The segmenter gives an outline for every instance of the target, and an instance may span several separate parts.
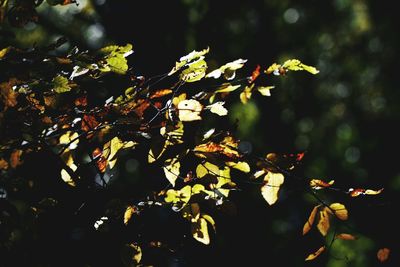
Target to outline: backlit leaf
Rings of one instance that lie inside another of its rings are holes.
[[[132,244],[127,244],[122,248],[121,255],[121,259],[124,265],[124,266],[129,267],[134,266],[138,266],[142,258],[142,251],[141,247],[137,244],[135,243],[130,243]]]
[[[254,87],[254,83],[250,85],[245,87],[245,89],[241,92],[240,97],[241,102],[244,104],[245,104],[251,99],[252,91]]]
[[[310,187],[316,190],[320,190],[319,189],[330,187],[333,183],[334,185],[334,180],[329,181],[328,183],[322,180],[317,179],[314,179],[310,180]]]
[[[183,189],[177,190],[169,189],[166,193],[165,201],[168,203],[172,203],[173,205],[172,209],[177,212],[178,211],[182,210],[189,201],[191,197],[192,191],[192,189],[190,185],[188,185],[182,188]]]
[[[332,203],[329,207],[331,208],[329,209],[325,209],[329,212],[332,213],[332,209],[334,212],[336,217],[341,220],[347,220],[348,218],[348,212],[346,208],[343,204],[339,203]]]
[[[206,107],[209,108],[211,112],[216,114],[220,116],[226,116],[228,114],[228,110],[223,106],[224,104],[224,102],[220,101],[221,102],[217,102],[211,105],[210,105]]]
[[[201,80],[205,75],[207,67],[207,64],[204,59],[200,59],[187,65],[187,69],[186,67],[181,73],[180,78],[182,81],[189,82],[195,82]]]
[[[211,77],[216,79],[220,77],[223,74],[226,80],[231,80],[235,78],[235,70],[242,68],[243,66],[247,61],[248,60],[243,59],[239,59],[232,62],[230,62],[213,71],[206,75],[208,76],[205,77],[209,78]]]
[[[282,66],[284,69],[295,71],[304,70],[312,74],[316,74],[320,72],[314,67],[303,64],[300,60],[296,59],[291,59],[286,61],[285,62]]]
[[[137,208],[133,206],[128,206],[125,211],[124,214],[124,224],[127,225],[133,214],[137,213]]]
[[[280,187],[284,182],[284,178],[283,174],[279,173],[276,173],[268,172],[265,177],[264,180],[264,184],[261,188],[261,191],[262,195],[269,205],[273,205],[278,199],[278,195]]]
[[[389,257],[390,253],[390,249],[388,248],[383,248],[379,249],[377,253],[377,257],[380,262],[386,262]]]
[[[203,163],[205,164],[199,164],[196,169],[196,176],[199,178],[201,178],[208,174],[215,175],[219,175],[220,172],[219,167],[211,163],[207,162]]]
[[[196,100],[192,99],[188,100],[184,100],[180,102],[179,103],[177,107],[178,109],[178,116],[181,121],[190,121],[201,120],[200,112],[202,111],[203,107],[201,103]]]
[[[330,221],[329,214],[326,208],[319,212],[319,221],[317,225],[317,227],[320,232],[323,236],[326,236],[330,227]]]
[[[210,215],[206,214],[202,214],[201,217],[203,217],[212,227],[215,233],[216,229],[216,225],[214,220]]]
[[[364,189],[357,188],[357,189],[350,188],[349,191],[348,191],[351,197],[357,197],[361,195],[375,195],[379,194],[384,190],[383,188],[378,190]]]
[[[303,235],[307,234],[310,230],[314,222],[318,209],[320,206],[321,205],[316,205],[318,206],[315,206],[310,214],[309,218],[308,219],[304,225],[303,228]]]
[[[240,85],[232,85],[229,83],[225,84],[224,84],[215,91],[215,93],[225,93],[234,91],[242,86]]]
[[[180,172],[180,162],[179,162],[177,157],[175,158],[166,160],[163,168],[165,175],[169,182],[174,186],[176,181],[179,176]]]
[[[265,96],[271,96],[270,90],[276,87],[274,86],[260,86],[255,89],[262,95]]]
[[[206,245],[209,245],[210,243],[210,239],[207,226],[207,221],[203,218],[199,218],[199,219],[193,222],[192,221],[191,228],[192,234],[195,239],[200,242]]]
[[[308,261],[313,260],[318,257],[321,253],[325,251],[325,246],[323,246],[319,248],[316,252],[312,253],[306,257],[305,261]]]
[[[68,149],[73,150],[77,148],[79,141],[78,137],[79,137],[78,133],[70,131],[67,131],[66,133],[59,137],[59,144],[65,145],[69,145],[68,148]]]
[[[169,76],[175,73],[184,67],[189,63],[195,60],[202,59],[205,57],[203,56],[209,52],[209,48],[208,48],[200,51],[193,51],[187,55],[180,58],[180,61],[176,63],[175,67],[168,73],[168,77]]]
[[[245,173],[249,173],[250,171],[250,167],[248,163],[243,161],[239,161],[241,162],[226,162],[227,166],[234,168],[241,171]]]

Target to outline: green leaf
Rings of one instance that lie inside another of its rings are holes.
[[[209,52],[209,48],[207,48],[200,51],[193,51],[187,55],[180,58],[180,61],[176,63],[175,67],[168,73],[168,77],[169,76],[175,73],[187,65],[187,64],[196,60],[196,61],[204,59],[204,55],[208,53]]]
[[[126,44],[128,45],[122,46],[113,45],[102,48],[99,52],[102,54],[104,54],[105,64],[100,64],[100,71],[105,72],[113,72],[119,74],[125,74],[128,69],[128,66],[126,58],[128,56],[133,52],[131,44]]]
[[[53,90],[57,93],[62,93],[69,92],[72,88],[70,87],[68,79],[62,76],[58,75],[52,80],[53,86]]]
[[[192,63],[188,64],[186,69],[182,71],[181,76],[180,74],[180,79],[186,82],[195,82],[201,80],[205,75],[206,70],[207,68],[207,64],[204,59],[200,58],[200,59]]]

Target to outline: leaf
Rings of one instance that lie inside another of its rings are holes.
[[[189,82],[195,82],[201,80],[205,75],[207,67],[207,63],[202,59],[200,59],[196,61],[187,65],[187,69],[186,67],[181,73],[180,78],[182,81]]]
[[[225,102],[221,101],[219,102],[217,102],[211,105],[207,106],[207,108],[209,108],[211,112],[220,116],[226,116],[228,114],[228,110],[223,106]]]
[[[228,80],[231,80],[235,78],[235,70],[242,68],[247,61],[248,60],[242,59],[237,59],[236,61],[230,62],[211,72],[207,74],[206,78],[212,78],[210,77],[217,79],[223,74],[224,74],[224,78]]]
[[[108,161],[109,168],[112,169],[115,165],[117,160],[116,155],[121,149],[131,148],[138,144],[132,141],[124,142],[118,137],[115,137],[112,139],[103,146],[103,155]]]
[[[384,189],[382,188],[378,190],[364,189],[357,188],[357,189],[350,188],[348,192],[349,193],[351,197],[357,197],[361,195],[376,195],[381,193]]]
[[[305,261],[308,261],[313,260],[318,257],[321,253],[325,251],[325,246],[323,246],[319,248],[316,252],[312,253],[306,257]]]
[[[323,236],[326,236],[330,227],[330,221],[329,214],[326,208],[319,212],[319,221],[317,225],[317,227],[320,232]]]
[[[331,208],[329,209],[325,209],[329,212],[332,213],[332,209],[334,212],[336,217],[341,220],[347,220],[348,218],[348,212],[346,208],[343,204],[339,203],[332,203],[329,207]]]
[[[255,89],[262,95],[265,96],[271,96],[270,90],[276,87],[274,86],[268,86],[262,87],[264,86],[260,86]]]
[[[280,187],[284,182],[284,178],[283,174],[279,173],[276,173],[268,172],[265,177],[264,180],[264,184],[261,188],[261,191],[262,195],[269,205],[273,205],[278,199],[278,195]]]
[[[238,141],[234,139],[230,136],[226,136],[220,143],[217,143],[210,141],[204,144],[200,144],[196,146],[193,150],[194,151],[196,156],[203,158],[207,157],[203,154],[206,153],[214,153],[218,154],[223,155],[231,159],[236,159],[240,157],[240,155],[238,151],[237,152],[238,145]]]
[[[203,217],[212,227],[214,231],[215,233],[216,231],[216,225],[214,220],[210,215],[206,214],[202,214],[201,217]]]
[[[207,226],[207,221],[203,218],[199,218],[199,219],[191,223],[191,231],[194,238],[198,241],[206,245],[209,245],[210,243],[210,239]]]
[[[13,152],[11,153],[9,162],[11,167],[14,169],[20,165],[22,164],[21,156],[22,156],[23,151],[19,149],[15,149],[17,150],[13,150]]]
[[[169,189],[166,193],[165,202],[170,203],[174,204],[173,205],[172,209],[176,212],[177,212],[183,209],[189,201],[191,197],[191,193],[192,193],[190,184],[186,186],[182,188],[183,189],[177,190]]]
[[[226,93],[234,91],[242,86],[240,85],[232,85],[229,83],[225,83],[227,84],[224,84],[215,91],[215,93]]]
[[[77,166],[75,164],[71,153],[68,151],[69,152],[64,152],[64,153],[63,157],[67,157],[63,159],[65,163],[72,171],[76,171],[77,170]],[[61,171],[61,179],[69,185],[74,187],[76,184],[74,180],[72,178],[67,170],[63,169]]]
[[[319,70],[318,70],[314,67],[303,64],[300,60],[296,59],[292,59],[285,61],[285,63],[281,66],[285,69],[295,71],[304,70],[310,73],[315,75],[315,74],[319,73]]]
[[[350,234],[344,233],[342,233],[337,235],[336,234],[335,239],[348,240],[356,240],[356,237]]]
[[[316,205],[318,206],[315,206],[310,214],[309,218],[308,219],[304,225],[303,228],[303,235],[307,234],[310,230],[314,222],[318,209],[320,206],[321,205]]]
[[[250,167],[248,163],[243,161],[239,161],[241,162],[226,162],[227,166],[234,168],[241,171],[245,173],[249,173],[250,171]]]
[[[200,112],[202,111],[203,107],[201,103],[196,100],[192,99],[188,100],[184,100],[179,102],[178,105],[178,116],[181,121],[190,121],[201,120]]]
[[[174,157],[176,158],[166,160],[163,168],[165,175],[169,182],[174,186],[176,181],[179,176],[180,172],[180,162],[179,162],[177,157]]]
[[[59,75],[52,79],[53,90],[57,93],[63,93],[71,91],[72,88],[71,87],[69,84],[69,83],[68,79],[60,75]]]
[[[317,179],[314,179],[310,180],[310,187],[316,190],[320,190],[319,189],[330,187],[333,183],[334,185],[334,180],[329,181],[328,183],[322,180]]]
[[[66,145],[68,145],[68,149],[73,150],[77,148],[78,146],[79,140],[79,136],[77,132],[67,131],[66,133],[59,137],[59,144]]]
[[[121,253],[121,258],[123,265],[127,267],[136,266],[140,266],[137,264],[139,264],[142,258],[142,251],[141,247],[137,244],[135,243],[130,243],[132,244],[127,244],[122,248]]]
[[[133,53],[132,46],[131,44],[128,44],[124,46],[119,46],[113,45],[102,48],[99,52],[106,55],[104,56],[105,64],[100,64],[100,71],[105,72],[111,72],[109,71],[119,74],[125,74],[128,69],[128,66],[126,57]]]
[[[133,214],[137,213],[138,210],[137,209],[135,206],[128,206],[125,211],[124,214],[124,224],[127,225]]]
[[[383,248],[379,249],[377,253],[377,257],[380,262],[386,262],[389,257],[390,253],[390,249],[388,248]]]
[[[244,90],[242,91],[240,95],[240,99],[243,104],[245,104],[251,99],[252,91],[253,87],[254,89],[254,83],[249,86],[246,86]]]
[[[208,174],[218,176],[220,172],[219,167],[211,163],[207,162],[203,163],[205,164],[199,164],[196,169],[196,174],[197,178],[201,178]]]
[[[162,89],[158,90],[154,92],[150,95],[150,99],[153,99],[163,97],[172,93],[173,91],[170,89]]]
[[[16,106],[18,102],[17,101],[18,93],[13,90],[12,88],[19,83],[17,80],[12,78],[9,82],[6,82],[0,83],[0,95],[2,104],[6,107],[4,108],[7,109],[9,107],[14,107]]]
[[[168,74],[168,76],[170,76],[178,71],[184,67],[190,62],[195,61],[193,60],[203,59],[205,54],[206,54],[209,52],[209,48],[207,48],[200,51],[193,51],[187,55],[180,58],[180,61],[175,63],[177,64],[175,66]]]
[[[2,158],[0,158],[0,170],[4,170],[8,169],[9,164],[8,163],[7,161]]]
[[[261,69],[260,65],[257,65],[255,69],[253,71],[251,76],[249,80],[249,83],[252,83],[259,77],[260,73],[260,67]]]

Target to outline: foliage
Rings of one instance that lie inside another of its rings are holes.
[[[304,257],[306,261],[313,260],[330,248],[336,239],[347,240],[357,239],[353,235],[339,232],[349,216],[347,208],[341,203],[331,203],[321,197],[318,191],[340,192],[351,197],[380,194],[383,190],[359,189],[333,187],[334,181],[326,182],[322,180],[299,177],[292,172],[304,157],[304,153],[290,154],[268,153],[265,157],[253,156],[241,148],[241,144],[234,134],[234,128],[210,127],[205,118],[226,116],[229,112],[225,105],[237,92],[242,103],[246,104],[253,97],[253,92],[258,92],[263,96],[270,96],[270,74],[282,75],[290,71],[304,70],[317,75],[318,70],[295,59],[286,61],[282,64],[273,64],[264,70],[258,65],[246,76],[237,78],[236,72],[244,66],[246,60],[238,59],[209,72],[206,57],[210,49],[192,52],[181,58],[167,74],[149,79],[136,75],[126,59],[133,51],[131,45],[105,47],[96,52],[82,51],[75,47],[66,55],[51,55],[52,50],[63,42],[61,41],[49,48],[24,50],[12,47],[3,48],[0,52],[0,68],[4,70],[0,84],[2,101],[1,110],[1,184],[8,196],[3,200],[18,198],[18,194],[37,190],[37,178],[29,172],[22,171],[37,154],[44,153],[54,162],[57,176],[50,179],[62,180],[72,191],[104,190],[113,184],[113,170],[120,158],[127,155],[158,171],[155,184],[139,189],[141,195],[129,195],[118,200],[112,209],[109,202],[99,208],[104,212],[90,223],[99,232],[107,232],[107,228],[114,222],[133,228],[145,211],[159,207],[169,207],[190,224],[190,232],[193,238],[204,245],[210,245],[219,226],[212,214],[231,203],[229,197],[247,183],[259,188],[260,193],[268,205],[274,205],[279,201],[281,188],[300,186],[315,198],[316,204],[303,228],[303,236],[311,231],[317,219],[316,228],[326,241],[319,249]],[[139,230],[121,249],[121,259],[126,265],[151,264],[151,259],[146,257],[146,252],[153,247],[161,247],[175,252],[177,248],[157,240],[150,242],[142,239]],[[53,198],[51,192],[39,200],[35,197],[27,201],[28,209],[23,216],[31,216],[33,225],[39,224],[40,219],[47,210],[57,208],[62,200]],[[4,249],[12,250],[16,224],[11,219],[5,228],[2,243]],[[102,86],[125,86],[121,88],[114,88],[114,92],[121,92],[120,96],[94,97]],[[114,78],[123,81],[115,85]],[[145,175],[139,179],[151,179]]]

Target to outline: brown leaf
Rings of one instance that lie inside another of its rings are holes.
[[[317,227],[320,232],[323,236],[326,236],[330,227],[330,221],[329,214],[326,208],[324,208],[319,214],[320,216],[319,221]]]
[[[322,180],[316,179],[312,179],[310,182],[310,187],[317,190],[320,189],[330,187],[334,182],[334,180],[332,180],[328,182],[326,182]]]
[[[257,65],[255,69],[253,71],[251,76],[249,80],[249,83],[253,83],[258,77],[260,74],[260,65]]]
[[[379,249],[377,253],[377,257],[380,262],[385,262],[389,257],[390,253],[390,249],[386,248],[383,248]]]
[[[22,150],[15,150],[11,153],[10,158],[10,162],[9,160],[10,165],[12,168],[16,168],[18,166],[22,164],[22,162],[20,158],[22,154]]]
[[[356,237],[350,234],[344,233],[340,233],[342,234],[337,234],[335,237],[335,239],[348,240],[355,240],[356,238]]]
[[[5,169],[4,170],[8,169],[9,164],[8,163],[7,161],[2,158],[0,158],[0,170],[1,170]]]
[[[92,152],[92,156],[96,162],[97,167],[100,172],[103,173],[106,171],[107,165],[107,160],[103,155],[103,153],[100,148],[97,148]]]
[[[315,206],[310,214],[310,215],[306,223],[304,224],[303,229],[303,235],[304,235],[309,232],[314,222],[318,209],[320,206],[321,205],[316,205],[318,206]]]
[[[351,197],[357,197],[361,195],[376,195],[381,193],[384,189],[382,188],[378,190],[364,189],[359,188],[355,189],[352,188],[348,191]]]
[[[87,115],[85,114],[82,119],[81,129],[86,132],[88,132],[96,128],[99,124],[96,119],[93,115]]]
[[[314,260],[316,258],[323,252],[324,252],[325,248],[325,246],[323,246],[319,248],[316,252],[309,254],[305,260],[306,261]]]
[[[13,87],[18,84],[19,84],[19,81],[15,79],[11,79],[7,82],[0,83],[0,96],[2,101],[4,105],[4,109],[6,109],[10,107],[13,107],[17,105],[17,99],[18,93],[16,92],[14,92]]]
[[[150,99],[158,98],[171,94],[173,91],[170,89],[161,89],[159,90],[158,90],[154,92],[150,95]]]

